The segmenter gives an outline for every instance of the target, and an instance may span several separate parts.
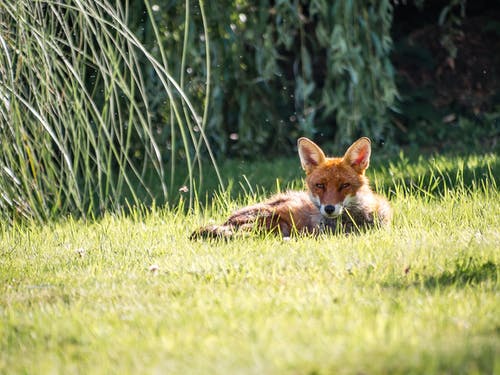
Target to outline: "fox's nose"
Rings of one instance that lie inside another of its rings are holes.
[[[332,215],[335,211],[335,206],[333,205],[326,205],[324,208],[325,213],[328,215]]]

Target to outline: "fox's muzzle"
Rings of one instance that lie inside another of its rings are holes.
[[[335,211],[335,206],[333,205],[326,205],[324,208],[325,213],[328,215],[333,215]]]
[[[320,208],[320,213],[324,216],[330,218],[336,217],[342,214],[343,210],[343,205],[339,203],[340,204],[330,205],[325,205],[321,204],[319,208]]]

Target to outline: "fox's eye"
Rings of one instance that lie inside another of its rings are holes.
[[[343,183],[342,185],[341,183],[340,190],[342,190],[349,187],[351,185],[348,183]]]
[[[315,184],[315,187],[319,189],[324,189],[325,187],[326,186],[322,183],[319,183]]]

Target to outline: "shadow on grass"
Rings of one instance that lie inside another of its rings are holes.
[[[407,194],[425,197],[439,197],[450,191],[469,191],[486,190],[492,187],[496,188],[500,182],[498,178],[500,174],[500,159],[494,154],[473,154],[461,156],[454,155],[414,156],[408,156],[401,154],[397,157],[387,158],[384,163],[379,163],[380,168],[375,168],[379,185],[383,189],[389,188],[389,194],[398,194],[403,191]]]
[[[419,284],[428,289],[434,289],[439,287],[456,286],[475,285],[487,280],[490,280],[496,282],[498,278],[498,265],[489,260],[485,262],[481,263],[471,257],[468,258],[464,260],[462,259],[457,261],[455,265],[455,269],[451,271],[445,271],[438,275],[427,276],[421,279]]]
[[[482,190],[500,185],[500,158],[491,153],[476,153],[462,156],[450,154],[436,155],[413,155],[407,156],[402,153],[398,155],[375,155],[368,172],[372,187],[389,197],[403,191],[407,194],[426,197],[433,197],[438,198],[447,192],[459,189],[467,191]],[[303,189],[304,174],[297,156],[292,154],[286,158],[281,158],[247,161],[240,159],[227,160],[219,165],[227,186],[232,186],[230,197],[243,197],[254,193],[268,195],[276,191],[278,182],[282,191],[288,188]],[[205,204],[204,199],[210,201],[216,196],[213,191],[220,191],[215,178],[207,166],[203,185],[198,195]]]
[[[483,153],[477,152],[464,155],[449,154],[433,155],[412,155],[375,152],[368,174],[372,188],[390,198],[400,196],[401,194],[433,199],[438,198],[451,191],[473,192],[494,189],[500,185],[500,159],[496,153]],[[227,159],[218,163],[225,187],[221,188],[213,168],[206,162],[202,168],[204,173],[202,181],[197,181],[194,195],[200,207],[209,207],[214,203],[222,203],[222,207],[226,207],[226,200],[233,199],[244,203],[249,196],[259,200],[276,192],[291,189],[304,190],[304,175],[298,156],[294,153],[286,157],[268,159],[264,158],[251,160],[239,159]],[[149,192],[139,183],[131,179],[131,185],[137,187],[135,193],[146,209],[154,205],[161,207],[166,206],[177,209],[182,201],[186,212],[189,207],[185,202],[189,200],[186,171],[180,163],[176,168],[175,178],[172,182],[172,189],[167,201],[160,190],[161,185],[152,171],[143,178],[150,190]],[[126,214],[132,207],[126,203],[134,200],[132,192],[124,190],[122,205]]]
[[[474,286],[486,281],[497,282],[499,270],[498,264],[490,260],[482,262],[472,257],[464,259],[458,259],[455,263],[453,270],[447,270],[439,274],[435,275],[416,274],[411,281],[403,279],[396,280],[382,284],[384,287],[401,289],[405,289],[410,287],[423,288],[428,290],[432,290],[449,287],[455,287]],[[409,268],[404,273],[412,272]]]

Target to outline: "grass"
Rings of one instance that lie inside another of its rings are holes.
[[[276,189],[276,165],[284,166],[286,182],[300,175],[297,160],[244,164],[228,163],[225,173],[246,172],[247,178],[233,182],[233,192],[222,192],[205,210],[192,213],[169,209],[137,210],[127,216],[107,216],[95,223],[67,219],[57,223],[2,228],[0,234],[0,373],[93,373],[342,374],[500,374],[500,305],[498,294],[500,227],[500,197],[496,182],[499,165],[496,154],[466,157],[440,157],[433,160],[398,158],[384,168],[370,169],[370,176],[378,188],[390,196],[396,214],[392,227],[355,236],[308,238],[241,238],[228,242],[191,242],[186,238],[196,226],[212,218],[220,220],[239,203],[256,200],[262,193],[255,184],[267,191]]]

